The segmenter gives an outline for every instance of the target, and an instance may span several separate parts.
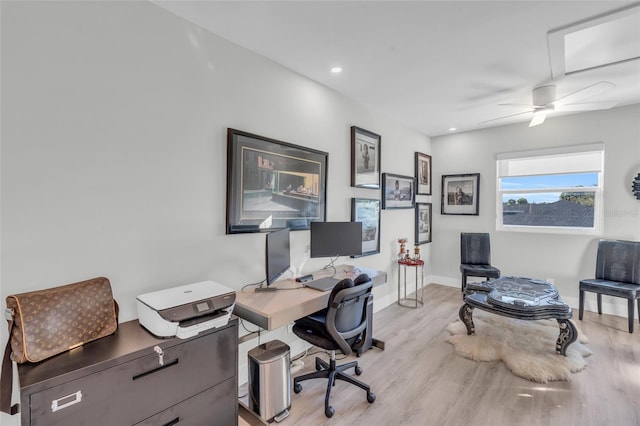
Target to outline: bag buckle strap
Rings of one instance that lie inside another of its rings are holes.
[[[14,309],[10,308],[5,308],[5,319],[8,321],[12,321],[14,317],[15,313]]]

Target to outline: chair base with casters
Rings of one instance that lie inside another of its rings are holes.
[[[356,376],[362,374],[362,370],[358,365],[357,360],[340,365],[336,365],[335,355],[335,351],[330,351],[330,358],[329,363],[316,356],[315,365],[317,371],[294,378],[294,385],[293,389],[296,394],[302,392],[302,386],[300,382],[311,379],[328,379],[326,395],[325,396],[325,415],[329,418],[333,416],[335,412],[334,408],[329,403],[332,389],[335,385],[336,380],[342,380],[359,387],[366,391],[366,398],[369,403],[373,403],[376,398],[375,394],[370,390],[370,386],[360,381],[345,373],[346,370],[354,368]]]
[[[584,298],[584,292],[592,292],[597,294],[597,302],[598,314],[602,314],[602,294],[627,299],[628,305],[628,327],[629,333],[633,333],[634,327],[634,303],[637,303],[640,317],[640,242],[617,240],[603,240],[598,241],[595,278],[581,280],[579,284],[579,319],[583,320]]]

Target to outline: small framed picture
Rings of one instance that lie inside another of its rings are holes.
[[[432,184],[431,186],[432,178],[432,156],[417,152],[415,154],[415,174],[417,181],[416,193],[419,195],[432,195]]]
[[[365,256],[380,253],[380,199],[356,198],[352,198],[351,220],[354,222],[362,222],[362,256]]]
[[[431,236],[432,220],[432,203],[416,203],[415,210],[416,208],[415,221],[415,238],[416,244],[421,244],[430,243],[432,240]]]
[[[441,213],[452,215],[479,215],[479,185],[480,173],[474,173],[472,174],[444,175],[442,177],[441,206]]]
[[[387,173],[383,173],[383,186],[382,191],[383,195],[382,204],[382,209],[400,209],[413,208],[415,204],[415,178],[410,176],[404,176]]]
[[[352,125],[351,130],[351,186],[373,189],[380,189],[380,156],[381,136],[367,130]]]

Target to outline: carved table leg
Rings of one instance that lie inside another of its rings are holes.
[[[471,335],[475,334],[475,329],[472,318],[473,309],[474,308],[465,303],[459,310],[459,316],[460,320],[464,323],[467,329],[467,335]]]
[[[566,351],[569,345],[574,342],[577,338],[577,331],[573,323],[566,319],[556,319],[559,325],[560,331],[559,336],[556,342],[556,353],[562,355],[566,356]]]

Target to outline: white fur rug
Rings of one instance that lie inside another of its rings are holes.
[[[487,361],[502,360],[508,369],[516,375],[534,382],[545,383],[552,381],[571,381],[571,373],[583,370],[586,365],[584,358],[592,353],[585,345],[588,341],[576,324],[578,339],[568,347],[566,357],[555,353],[555,343],[559,334],[559,328],[556,320],[540,320],[536,321],[518,320],[487,313],[477,309],[473,313],[473,320],[475,327],[475,335],[468,336],[464,323],[458,320],[450,324],[447,329],[452,335],[447,339],[455,348],[456,353],[465,358],[477,361]]]

